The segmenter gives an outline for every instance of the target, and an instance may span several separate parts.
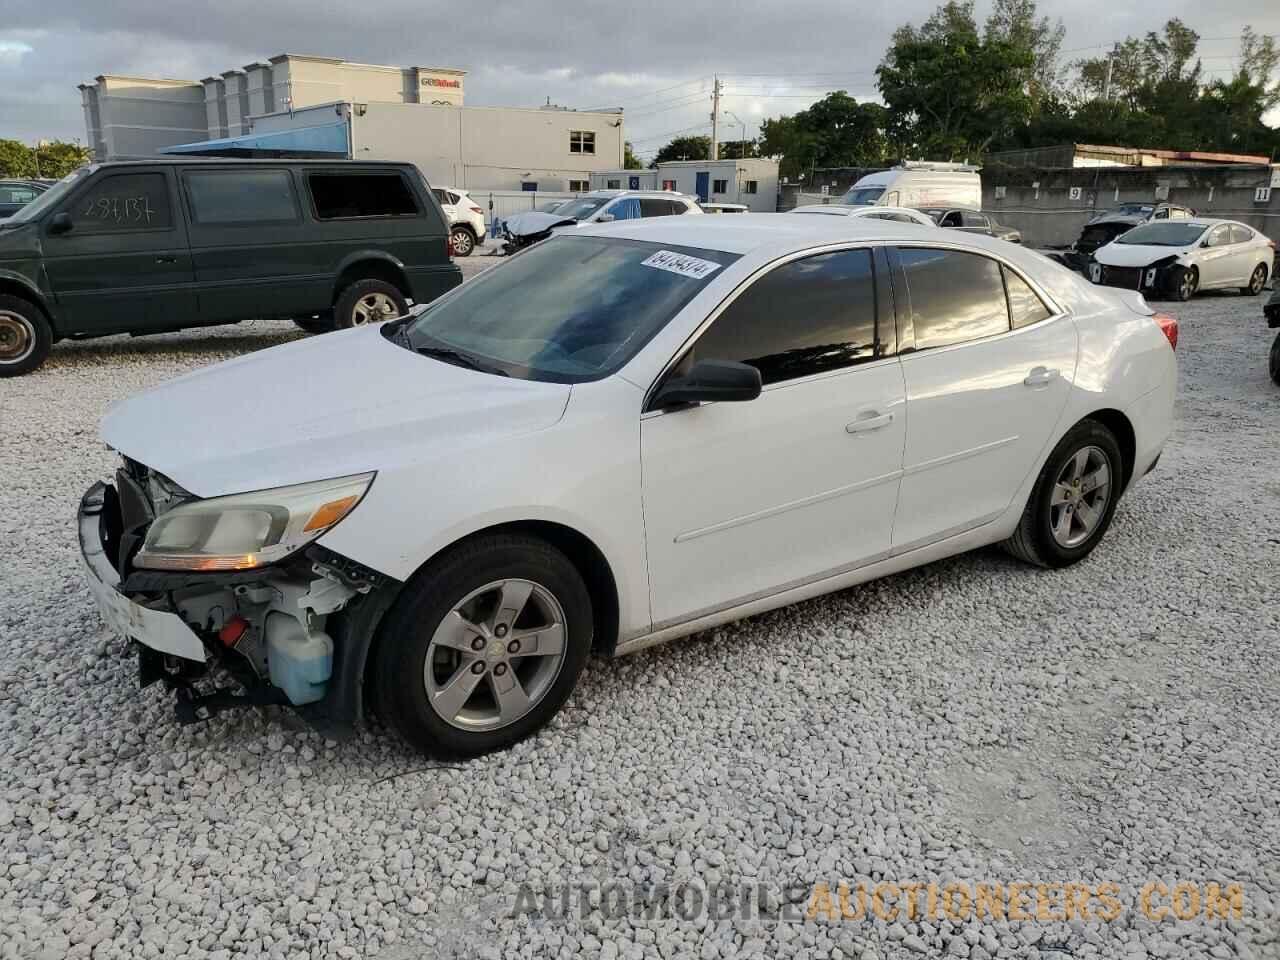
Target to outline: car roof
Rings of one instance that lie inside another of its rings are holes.
[[[691,199],[690,197],[677,191],[649,190],[598,189],[590,191],[581,197],[606,198],[614,198],[624,196],[651,196],[665,198]]]
[[[91,165],[96,168],[142,166],[194,166],[205,165],[228,166],[306,166],[329,167],[376,167],[399,168],[414,167],[412,163],[401,161],[330,159],[233,158],[221,157],[180,157],[158,156],[152,159],[114,160],[98,161]]]

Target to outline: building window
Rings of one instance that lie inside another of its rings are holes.
[[[537,192],[538,188],[538,182],[522,181],[521,186],[521,190],[524,192]]]
[[[664,179],[662,182],[662,189],[666,191],[677,191],[677,181],[673,179]]]
[[[757,194],[758,190],[758,182],[754,180],[748,180],[742,182],[742,193],[747,194]]]
[[[713,181],[713,193],[718,194],[723,194],[727,193],[727,179],[717,179]]]
[[[620,189],[621,183],[621,179],[608,179],[606,182],[606,189]]]
[[[570,145],[569,149],[571,154],[595,154],[595,133],[590,131],[570,131]]]
[[[587,192],[590,188],[587,180],[568,180],[568,192]]]

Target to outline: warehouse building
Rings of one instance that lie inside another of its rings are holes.
[[[585,112],[550,106],[535,108],[473,107],[464,106],[465,71],[448,68],[379,66],[328,58],[285,54],[199,81],[110,76],[80,86],[88,139],[98,159],[142,159],[159,154],[248,157],[304,157],[415,162],[431,182],[471,189],[542,191],[584,191],[596,171],[622,165],[624,146],[622,110]]]
[[[778,161],[763,159],[721,160],[714,161],[672,161],[660,163],[654,169],[644,170],[613,169],[592,173],[590,180],[591,189],[666,189],[697,197],[700,202],[745,204],[751,212],[775,212],[778,200]]]

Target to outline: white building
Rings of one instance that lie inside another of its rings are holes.
[[[296,156],[407,161],[417,164],[431,183],[477,190],[584,191],[594,172],[621,165],[625,151],[622,111],[585,112],[556,108],[464,107],[465,71],[446,68],[378,66],[336,59],[285,54],[199,81],[165,80],[104,76],[80,87],[89,141],[98,159],[148,158],[158,153],[218,156]]]
[[[617,169],[598,171],[590,176],[591,189],[668,189],[696,197],[702,202],[739,203],[746,205],[752,212],[774,212],[777,208],[778,182],[778,161],[764,159],[722,160],[714,161],[672,161],[660,163],[654,170],[633,170]]]

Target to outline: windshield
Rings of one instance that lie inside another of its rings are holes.
[[[13,224],[30,221],[38,217],[46,210],[58,204],[75,183],[92,172],[97,167],[91,166],[84,166],[70,173],[10,217],[7,222]]]
[[[558,215],[576,220],[582,220],[588,217],[602,207],[610,198],[600,198],[583,198],[568,202],[554,211]]]
[[[881,186],[859,188],[855,186],[842,197],[841,202],[846,205],[872,205],[884,195],[885,188]]]
[[[555,211],[568,202],[565,200],[555,200],[539,205],[533,209],[536,212],[550,213]]]
[[[1205,225],[1192,223],[1164,223],[1150,223],[1139,226],[1125,233],[1114,242],[1127,245],[1148,245],[1178,247],[1193,245],[1206,230]]]
[[[739,256],[718,251],[612,238],[554,236],[459,288],[456,292],[434,303],[408,326],[403,339],[410,348],[477,369],[485,369],[524,379],[569,383],[598,379],[619,369],[725,266],[737,260]]]

